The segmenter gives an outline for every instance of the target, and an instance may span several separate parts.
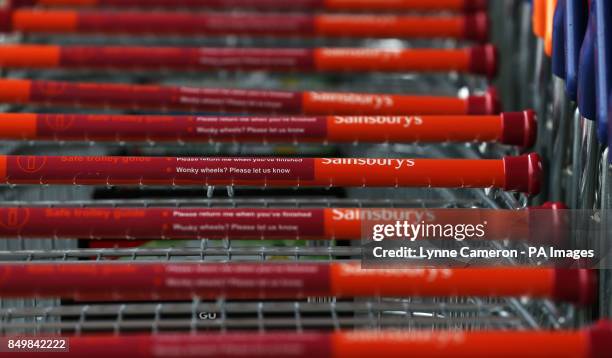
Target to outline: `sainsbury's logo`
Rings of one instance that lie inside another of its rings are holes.
[[[398,59],[401,54],[401,50],[385,50],[377,49],[341,48],[326,48],[321,50],[321,54],[325,57],[342,57],[340,58],[350,57],[367,58],[374,59],[387,60]]]
[[[394,102],[391,96],[385,95],[362,94],[350,93],[339,93],[317,92],[310,92],[311,100],[315,102],[327,102],[355,105],[368,106],[377,109],[394,106]]]

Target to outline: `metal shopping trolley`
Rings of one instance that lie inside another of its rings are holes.
[[[550,169],[551,197],[566,201],[572,208],[587,210],[593,209],[600,210],[604,218],[609,213],[610,173],[607,137],[609,76],[610,66],[609,60],[608,25],[610,17],[610,7],[606,2],[593,1],[588,8],[584,3],[569,0],[554,3],[544,2],[534,2],[533,22],[538,46],[546,47],[548,58],[543,55],[535,72],[540,90],[533,99],[541,104],[539,113],[547,116],[548,128],[543,146],[557,155],[551,158]],[[609,316],[609,303],[604,292],[609,292],[608,270],[601,270],[601,316]],[[524,35],[530,31],[527,26],[522,28]],[[531,49],[531,52],[541,55],[541,51]]]
[[[529,210],[531,196],[539,191],[539,156],[524,153],[535,141],[537,125],[532,111],[500,112],[497,91],[488,88],[485,76],[493,77],[497,59],[494,47],[456,42],[466,40],[482,41],[487,28],[480,1],[445,1],[444,16],[403,14],[407,10],[441,10],[428,2],[384,2],[386,11],[402,12],[402,16],[353,14],[275,15],[260,13],[199,16],[196,12],[171,13],[163,0],[152,13],[140,2],[131,0],[129,13],[120,8],[128,2],[17,1],[6,12],[18,41],[0,48],[0,60],[8,75],[0,81],[0,99],[10,105],[0,116],[0,134],[6,144],[0,162],[3,204],[0,208],[0,334],[9,335],[71,336],[69,355],[102,355],[132,351],[143,356],[170,355],[311,356],[377,354],[392,356],[402,354],[492,356],[482,343],[494,341],[501,355],[606,357],[607,324],[592,325],[598,275],[590,270],[532,269],[511,261],[501,269],[435,269],[395,271],[408,285],[398,285],[385,271],[360,269],[359,223],[348,227],[324,219],[335,212],[353,214],[377,209],[425,210],[441,208]],[[252,214],[286,228],[279,233],[257,230],[242,238],[237,232],[189,231],[180,235],[162,222],[171,215],[232,215],[232,223],[253,224]],[[327,10],[375,10],[368,1],[326,1]],[[275,1],[230,2],[259,10]],[[510,81],[504,78],[500,98],[512,98]],[[162,29],[171,30],[173,37],[154,36]],[[246,39],[234,36],[246,31],[257,34]],[[184,8],[199,7],[198,1],[185,1]],[[213,10],[220,11],[226,2],[214,2]],[[53,6],[73,6],[69,11],[57,11]],[[320,4],[305,2],[301,12]],[[337,39],[301,38],[315,34]],[[401,38],[362,40],[364,36]],[[229,162],[237,172],[223,172]],[[269,282],[253,289],[251,282]],[[112,225],[104,217],[119,217]],[[437,39],[408,39],[413,35]],[[527,353],[525,344],[538,346]]]

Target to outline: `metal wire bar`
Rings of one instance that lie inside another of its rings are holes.
[[[462,199],[459,195],[452,203],[444,199],[428,198],[400,199],[392,198],[371,199],[352,198],[276,198],[272,197],[254,198],[200,199],[177,199],[173,200],[161,199],[129,199],[107,200],[78,200],[56,201],[52,200],[30,201],[0,201],[0,207],[7,206],[36,206],[53,208],[58,206],[79,207],[173,207],[181,208],[186,207],[219,207],[226,208],[255,207],[268,208],[272,207],[281,208],[285,207],[290,208],[328,207],[344,208],[348,207],[365,208],[410,208],[475,207],[487,207],[481,205],[478,199],[467,195]]]
[[[342,328],[377,327],[385,328],[398,327],[413,329],[435,325],[439,328],[455,328],[470,329],[495,328],[516,329],[525,327],[536,328],[548,327],[532,323],[524,307],[532,306],[535,302],[528,302],[520,306],[520,310],[508,300],[446,299],[410,299],[378,300],[319,302],[313,300],[293,301],[234,302],[230,301],[199,302],[195,305],[189,302],[133,303],[110,304],[106,303],[78,304],[67,304],[60,306],[34,307],[0,309],[0,332],[5,334],[18,331],[35,329],[41,332],[75,332],[77,324],[82,329],[96,331],[109,331],[118,327],[121,333],[133,330],[146,331],[154,327],[158,329],[186,330],[191,327],[191,319],[195,312],[197,319],[196,329],[219,329],[223,326],[229,328],[258,329],[263,326],[264,330],[283,328],[293,330],[296,326],[305,329],[334,329],[331,320],[337,317]],[[564,315],[550,317],[558,324],[562,324]],[[226,315],[225,322],[221,323],[221,310]],[[79,317],[85,317],[84,321],[79,321]]]
[[[222,247],[211,247],[207,240],[203,238],[201,248],[178,247],[174,248],[154,248],[140,247],[131,249],[127,248],[82,249],[6,250],[0,251],[0,261],[36,261],[51,260],[70,261],[82,259],[109,260],[125,259],[143,261],[156,261],[162,258],[169,260],[194,260],[203,261],[203,257],[208,261],[226,261],[229,255],[233,261],[253,261],[263,257],[267,260],[290,259],[294,258],[299,260],[349,258],[358,259],[361,254],[361,247],[344,247],[340,246],[316,247],[292,246],[286,242],[283,247],[265,246],[258,243],[257,246],[235,244],[229,249]]]

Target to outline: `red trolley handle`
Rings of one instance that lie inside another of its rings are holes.
[[[227,185],[250,186],[303,186],[392,187],[501,188],[505,190],[523,192],[533,195],[539,192],[541,176],[541,165],[539,156],[534,153],[517,157],[506,157],[500,160],[377,158],[277,158],[199,157],[118,157],[86,156],[0,156],[0,181],[11,184],[118,185]]]
[[[75,7],[88,7],[135,8],[192,8],[223,9],[232,10],[236,8],[264,10],[308,10],[312,11],[322,10],[393,11],[446,11],[467,12],[487,10],[487,0],[438,0],[434,1],[422,0],[295,0],[291,1],[275,0],[12,0],[13,6]]]
[[[264,113],[302,114],[309,115],[407,115],[499,114],[500,103],[495,89],[491,88],[483,95],[471,96],[467,98],[357,93],[315,92],[309,91],[301,92],[184,87],[174,86],[140,85],[47,81],[6,79],[0,81],[0,103],[21,104],[36,104],[46,106],[53,106],[128,109],[173,110],[197,112]]]
[[[486,222],[485,240],[528,240],[530,236],[530,223],[534,220],[551,222],[550,228],[566,229],[564,212],[554,208],[544,209],[533,207],[528,210],[386,208],[264,208],[222,208],[124,207],[120,208],[106,207],[85,207],[57,206],[51,207],[28,206],[24,207],[0,207],[0,238],[68,238],[124,240],[141,239],[253,239],[257,240],[292,239],[307,239],[324,240],[341,239],[360,240],[368,230],[362,229],[370,225],[400,221],[443,225],[460,223],[477,227]],[[559,233],[549,239],[558,244],[566,238]],[[533,210],[546,211],[533,216]],[[537,237],[538,243],[548,239]]]
[[[536,138],[537,126],[534,112],[530,110],[521,112],[509,112],[498,115],[484,116],[459,115],[455,116],[344,116],[312,117],[239,117],[185,116],[128,115],[46,114],[22,113],[0,113],[0,139],[9,140],[109,141],[141,141],[224,142],[251,142],[258,143],[281,142],[324,142],[343,143],[370,142],[374,143],[389,142],[399,143],[412,142],[494,142],[531,148]]]
[[[274,332],[258,333],[215,333],[183,334],[179,333],[112,335],[95,334],[79,336],[48,337],[69,339],[69,350],[61,353],[66,358],[79,357],[101,358],[124,355],[136,358],[157,358],[162,351],[166,358],[181,358],[203,351],[220,358],[262,358],[266,357],[295,358],[362,358],[376,356],[395,358],[406,357],[406,351],[412,356],[427,358],[453,357],[458,358],[491,358],[512,357],[535,358],[547,357],[568,358],[606,358],[611,356],[612,322],[602,321],[593,326],[579,330],[567,330],[547,331],[543,330],[509,331],[484,330],[468,331],[412,330],[408,331],[388,330],[377,331],[361,330],[354,331],[282,333]],[[19,352],[18,357],[33,358],[39,357],[40,353]],[[2,338],[3,343],[14,337],[8,336]]]
[[[121,69],[125,70],[144,69],[202,70],[206,71],[219,69],[240,70],[249,70],[339,72],[365,72],[369,71],[386,72],[442,72],[453,71],[478,74],[494,77],[497,69],[497,56],[495,46],[489,45],[458,49],[402,49],[396,50],[353,48],[281,49],[243,48],[203,48],[107,46],[4,45],[0,47],[0,68],[77,68],[102,69]]]
[[[489,30],[488,15],[484,12],[469,14],[437,16],[411,15],[362,15],[324,14],[240,13],[168,12],[93,10],[47,10],[23,8],[14,9],[6,8],[0,14],[3,25],[0,30],[27,33],[51,33],[64,34],[68,33],[91,34],[170,35],[192,36],[201,35],[211,36],[234,35],[292,37],[299,36],[305,37],[352,38],[445,38],[483,42],[488,40]]]
[[[206,299],[222,297],[241,299],[298,299],[311,296],[358,297],[382,296],[387,297],[426,296],[438,297],[451,296],[489,296],[502,297],[529,296],[539,298],[547,298],[584,304],[591,303],[596,295],[596,280],[595,271],[583,269],[513,268],[479,268],[441,269],[431,268],[362,270],[359,263],[144,263],[14,263],[0,265],[0,296],[5,297],[59,297],[80,300],[137,300],[164,299],[191,299],[194,295]],[[244,284],[257,281],[258,285]]]

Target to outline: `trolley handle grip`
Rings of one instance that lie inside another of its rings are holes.
[[[120,185],[223,185],[288,186],[393,187],[489,188],[493,187],[535,195],[539,192],[541,179],[541,165],[539,156],[534,153],[516,157],[505,157],[500,160],[377,158],[269,158],[238,158],[234,157],[220,158],[195,157],[191,158],[173,157],[99,157],[41,156],[0,156],[0,179],[7,184]]]
[[[197,35],[235,35],[292,37],[299,36],[304,37],[349,38],[444,38],[470,40],[481,42],[486,42],[489,36],[489,19],[485,12],[459,15],[429,16],[404,15],[320,14],[295,13],[291,14],[258,13],[164,12],[93,10],[83,11],[67,10],[63,11],[20,9],[12,10],[6,7],[1,14],[3,18],[8,17],[3,30],[27,33],[55,33],[62,34],[73,33],[86,34],[99,33],[112,35],[119,34],[139,35],[144,34],[192,36]]]
[[[204,346],[211,351],[221,351],[228,346],[237,347],[231,355],[236,358],[271,356],[270,352],[285,352],[290,346],[293,358],[336,358],[378,356],[401,357],[403,352],[409,351],[415,356],[426,358],[458,356],[476,358],[489,358],[499,350],[500,355],[517,357],[526,355],[526,349],[531,356],[590,358],[608,358],[612,353],[609,343],[612,338],[612,322],[601,321],[590,327],[570,330],[484,331],[468,331],[412,330],[408,331],[362,330],[352,332],[340,331],[331,333],[315,332],[295,332],[237,333],[233,332],[186,334],[95,334],[69,336],[70,350],[61,354],[67,358],[90,356],[95,357],[107,357],[120,352],[124,355],[145,358],[154,358],[156,351],[171,352],[165,355],[169,358],[184,357]]]
[[[49,7],[62,7],[68,5],[75,7],[109,7],[118,8],[125,7],[129,8],[136,7],[146,8],[150,7],[177,8],[204,8],[222,9],[247,8],[261,10],[276,10],[280,9],[301,10],[344,10],[377,11],[461,11],[470,12],[487,10],[488,0],[449,0],[443,1],[411,0],[295,0],[289,2],[282,0],[218,0],[214,1],[196,0],[86,0],[82,1],[50,0],[11,0],[14,7],[27,7],[43,5]]]
[[[362,142],[370,143],[445,142],[487,142],[492,141],[529,148],[534,145],[537,134],[537,125],[534,111],[529,110],[521,112],[505,112],[498,115],[473,116],[469,115],[433,116],[374,116],[260,117],[225,117],[187,116],[133,115],[97,115],[56,113],[50,114],[36,113],[0,113],[0,139],[13,140],[93,141],[122,141],[135,142],[139,141],[228,142],[242,141],[255,143],[280,142],[317,142],[328,141],[333,143]],[[250,131],[243,130],[245,125],[252,126]]]
[[[38,45],[8,45],[0,46],[0,66],[4,68],[85,68],[89,69],[112,68],[127,70],[169,68],[180,70],[210,70],[215,69],[248,70],[343,72],[353,71],[358,72],[378,71],[383,72],[434,72],[453,71],[483,75],[493,78],[497,72],[498,58],[495,46],[488,44],[460,49],[407,49],[397,50],[350,48],[320,48],[312,49],[302,48],[280,49],[246,48],[235,49],[221,48],[112,46],[60,46]]]
[[[444,269],[440,268],[366,270],[355,263],[301,263],[302,270],[296,270],[296,263],[194,263],[40,263],[0,264],[0,276],[4,278],[0,283],[0,297],[60,296],[64,298],[82,298],[90,300],[111,299],[147,299],[158,297],[185,299],[194,295],[213,297],[224,295],[235,298],[293,298],[309,296],[360,297],[381,296],[385,297],[422,296],[489,296],[504,297],[527,296],[555,299],[582,304],[595,297],[595,286],[584,286],[582,280],[589,280],[595,273],[591,270],[563,270],[548,268],[528,268],[512,267]],[[301,289],[296,290],[294,283],[272,285],[266,284],[256,287],[245,287],[238,281],[258,278],[276,279],[281,278],[299,282]],[[561,295],[557,292],[561,279],[565,290],[580,290],[580,298],[576,293]],[[187,283],[179,287],[166,284],[179,276]],[[216,282],[203,286],[197,282],[207,277],[215,277]],[[269,270],[260,270],[264,267],[273,268]],[[94,280],[102,276],[102,282]]]
[[[71,239],[110,240],[114,243],[130,244],[134,240],[168,239],[172,240],[195,239],[202,237],[213,239],[270,240],[295,238],[302,240],[358,240],[362,238],[364,224],[371,222],[369,214],[398,214],[404,211],[412,213],[432,214],[437,218],[428,222],[432,224],[443,224],[457,221],[457,210],[404,208],[398,209],[381,208],[337,207],[331,208],[315,207],[310,209],[245,207],[239,208],[213,208],[201,206],[177,209],[167,205],[148,207],[129,206],[124,207],[86,206],[24,206],[0,207],[0,217],[6,218],[0,226],[0,238]],[[486,240],[526,240],[529,236],[529,223],[535,220],[547,224],[551,240],[544,239],[546,243],[563,244],[568,243],[568,213],[555,202],[539,207],[529,207],[524,210],[501,211],[488,209],[464,210],[459,214],[465,224],[486,221],[488,227]],[[209,227],[185,231],[186,226],[194,228],[201,224],[204,219]],[[230,222],[237,225],[233,229],[226,226]],[[543,241],[538,237],[538,244]]]
[[[0,102],[7,103],[73,107],[78,106],[97,108],[178,110],[190,112],[267,113],[322,115],[441,115],[469,114],[476,115],[498,114],[500,110],[499,98],[495,89],[491,88],[483,95],[471,96],[465,99],[455,97],[421,96],[369,93],[299,92],[260,90],[246,90],[147,85],[45,81],[32,80],[0,79]]]

